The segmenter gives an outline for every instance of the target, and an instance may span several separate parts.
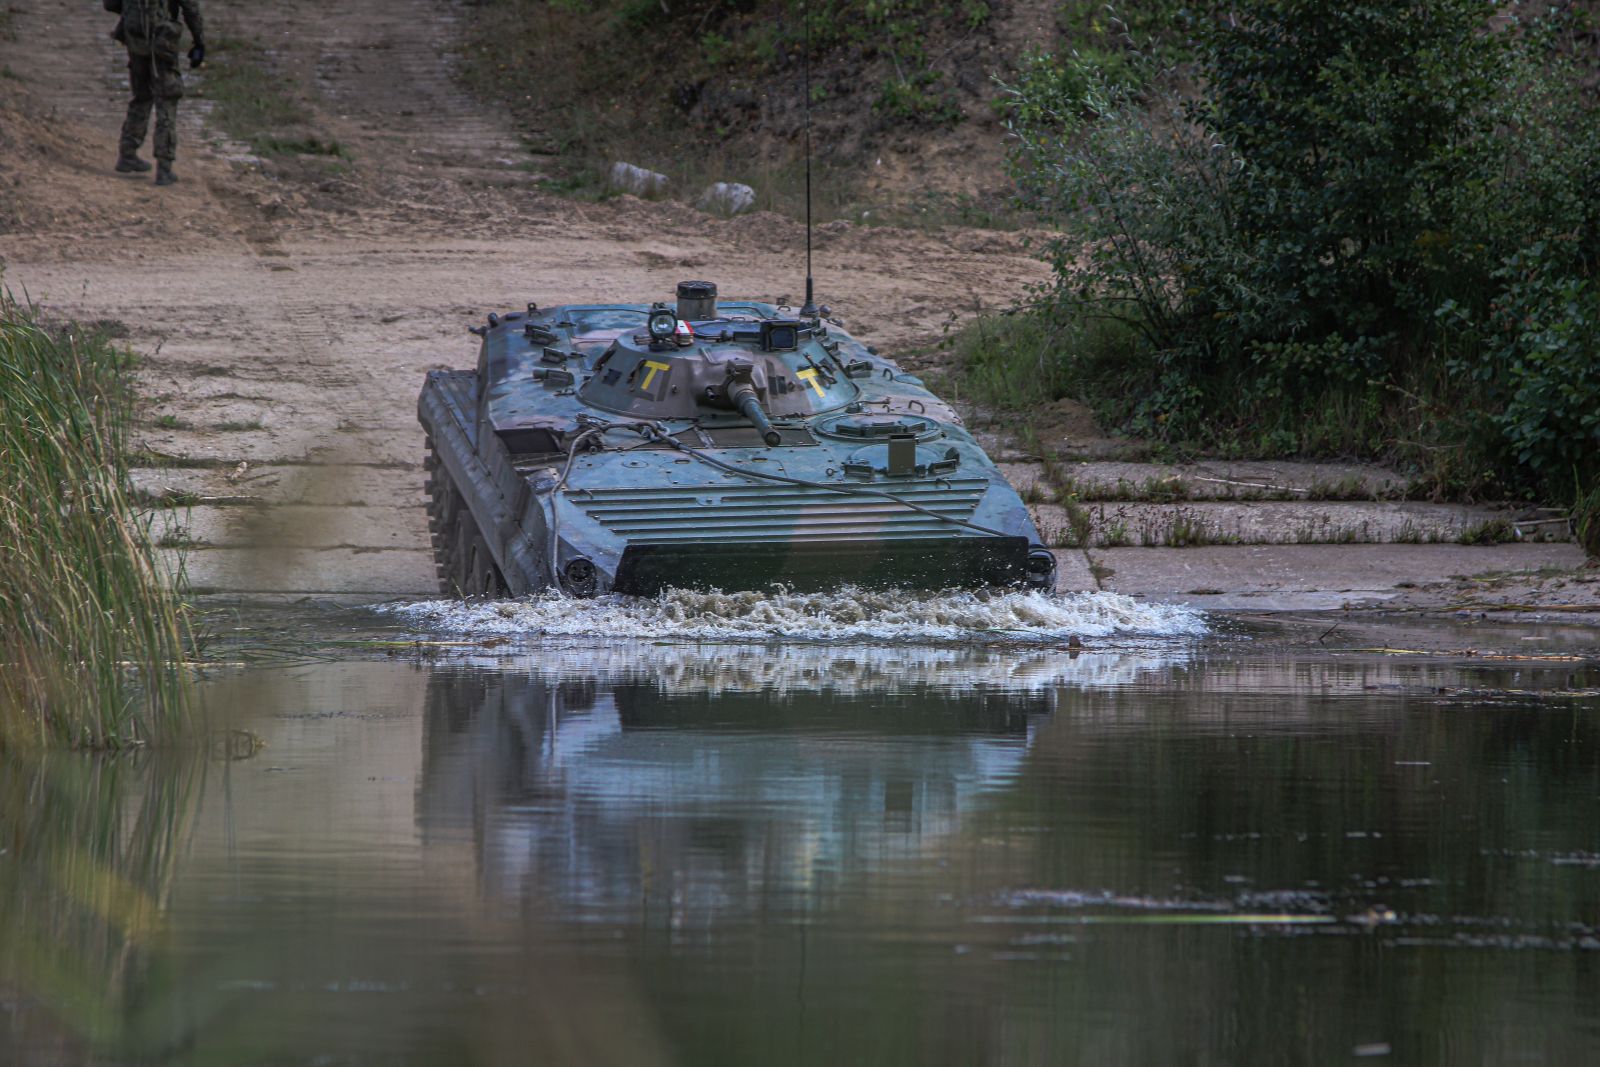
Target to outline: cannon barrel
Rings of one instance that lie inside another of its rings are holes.
[[[740,412],[757,428],[767,446],[775,447],[781,444],[781,436],[772,425],[753,386],[745,382],[737,382],[730,391],[729,398]]]

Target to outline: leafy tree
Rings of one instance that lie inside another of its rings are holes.
[[[1073,78],[1024,77],[1010,92],[1015,169],[1032,206],[1061,223],[1045,250],[1055,272],[1051,315],[1077,323],[1111,320],[1125,328],[1113,361],[1075,352],[1088,391],[1137,430],[1217,442],[1248,428],[1257,448],[1285,451],[1322,447],[1395,452],[1419,431],[1513,483],[1550,488],[1600,479],[1600,388],[1595,269],[1600,219],[1600,128],[1579,72],[1576,15],[1543,7],[1468,0],[1237,0],[1194,16],[1187,41],[1195,62],[1174,71],[1129,52],[1112,67],[1039,60],[1048,69],[1072,69]]]

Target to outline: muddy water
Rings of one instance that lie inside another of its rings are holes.
[[[1594,667],[1562,659],[1499,661],[1326,652],[1252,633],[1138,633],[1134,617],[1070,652],[1062,642],[628,642],[544,638],[218,674],[206,686],[219,727],[256,734],[219,734],[206,757],[0,763],[0,1059],[9,1062],[390,1064],[1113,1063],[1593,1062],[1600,1042],[1600,705]]]

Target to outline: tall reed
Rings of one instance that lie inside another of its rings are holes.
[[[108,749],[170,737],[188,723],[190,703],[183,663],[192,653],[192,635],[185,606],[155,561],[147,521],[139,518],[128,493],[126,436],[133,412],[129,356],[99,332],[45,326],[34,311],[0,291],[0,750],[55,744]]]

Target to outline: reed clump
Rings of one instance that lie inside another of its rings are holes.
[[[126,437],[135,402],[127,380],[131,357],[95,331],[45,325],[34,311],[0,291],[0,751],[48,745],[113,749],[174,736],[189,720],[190,700],[183,662],[192,657],[193,635],[185,606],[151,548],[148,519],[141,519],[129,497]]]

